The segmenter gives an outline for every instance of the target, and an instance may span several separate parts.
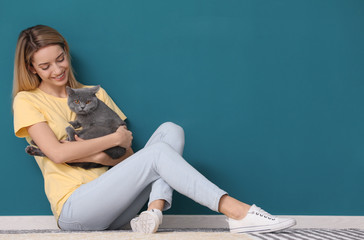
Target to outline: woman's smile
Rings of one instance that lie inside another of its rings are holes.
[[[65,71],[64,72],[56,77],[54,77],[55,80],[60,81],[64,80],[65,76],[66,76]]]

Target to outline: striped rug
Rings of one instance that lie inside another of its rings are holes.
[[[258,234],[254,233],[246,234],[230,234],[226,228],[214,229],[195,229],[187,228],[185,229],[161,229],[157,234],[147,235],[133,233],[129,230],[119,231],[98,231],[70,232],[58,230],[0,230],[0,240],[4,239],[9,240],[20,240],[59,239],[61,240],[66,239],[85,239],[85,234],[88,234],[86,239],[116,239],[120,240],[125,239],[150,239],[148,240],[187,239],[191,240],[198,239],[221,239],[264,240],[364,240],[364,229],[322,229],[318,228],[296,229],[295,228],[273,233],[266,233]],[[92,238],[93,234],[96,238]]]
[[[260,240],[364,240],[364,230],[360,229],[291,229],[275,233],[253,234],[249,234],[253,239]]]

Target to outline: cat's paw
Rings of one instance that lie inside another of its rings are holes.
[[[36,156],[45,156],[42,151],[38,148],[34,146],[27,146],[25,150],[27,154],[28,153],[29,155]]]
[[[73,128],[69,126],[67,127],[65,128],[67,129],[65,129],[68,136],[67,139],[67,141],[75,141],[75,137],[74,136],[76,133],[74,129],[75,128]]]
[[[77,121],[70,121],[69,124],[75,129],[82,127],[81,126],[81,124]]]

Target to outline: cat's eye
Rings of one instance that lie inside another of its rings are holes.
[[[91,100],[87,100],[89,101],[86,101],[86,105],[87,104],[91,103]]]
[[[78,100],[74,100],[75,105],[76,104],[79,104],[81,102]]]

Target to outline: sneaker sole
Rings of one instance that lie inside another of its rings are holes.
[[[146,233],[146,234],[151,233],[155,233],[157,230],[159,226],[158,222],[160,221],[153,215],[146,212],[144,212],[140,214],[138,218],[134,219],[130,222],[133,232]]]
[[[233,233],[262,233],[275,232],[283,230],[291,227],[297,224],[295,220],[287,220],[287,221],[279,223],[273,225],[269,225],[250,227],[238,228],[230,229],[230,232]]]

